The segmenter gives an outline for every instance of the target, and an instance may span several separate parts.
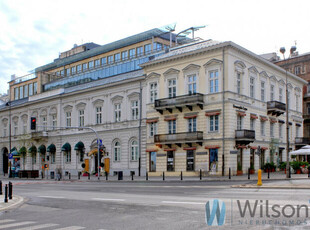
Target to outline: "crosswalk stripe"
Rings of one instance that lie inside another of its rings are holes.
[[[60,224],[40,224],[42,225],[38,225],[29,227],[22,228],[18,228],[18,230],[35,230],[44,228],[53,227],[58,225]]]
[[[77,226],[71,226],[69,227],[62,228],[56,229],[53,230],[74,230],[85,229],[85,227]]]
[[[9,219],[3,219],[5,220],[0,220],[0,224],[6,223],[9,222],[13,222],[15,220]]]
[[[37,222],[30,221],[27,221],[23,222],[16,223],[10,224],[2,225],[1,224],[0,229],[5,229],[7,228],[20,226],[24,225],[28,225],[36,223]]]

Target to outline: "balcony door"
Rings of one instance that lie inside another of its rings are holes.
[[[149,164],[150,172],[156,172],[156,152],[150,152],[149,160]]]
[[[167,171],[172,171],[176,170],[174,168],[174,163],[175,165],[174,160],[175,162],[174,155],[174,151],[167,151]]]

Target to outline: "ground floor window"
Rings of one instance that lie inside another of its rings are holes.
[[[156,152],[150,152],[150,158],[149,156],[150,161],[149,168],[150,168],[150,172],[156,172]]]
[[[55,162],[56,155],[55,152],[52,152],[50,153],[51,157],[51,164],[54,164]]]
[[[70,163],[71,161],[71,152],[70,151],[66,151],[65,153],[64,151],[65,157],[65,159],[66,163]]]
[[[238,149],[237,158],[237,170],[242,170],[243,156],[243,149]]]
[[[281,149],[279,149],[279,162],[283,162],[283,150]]]
[[[187,171],[194,171],[194,150],[187,150],[187,159],[186,163],[187,167]]]
[[[32,163],[33,165],[36,164],[36,153],[32,153]]]
[[[250,152],[250,166],[253,170],[254,169],[255,157],[255,149],[251,149]]]
[[[263,169],[265,162],[265,150],[261,150],[260,155],[260,169]]]
[[[210,152],[209,157],[209,170],[216,171],[218,160],[218,149],[210,149],[209,152]]]
[[[174,151],[168,151],[167,154],[167,171],[174,171]]]

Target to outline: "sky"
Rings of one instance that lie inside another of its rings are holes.
[[[286,47],[288,56],[290,47],[296,44],[298,53],[310,52],[310,41],[309,18],[310,0],[197,0],[193,1],[183,0],[158,0],[154,1],[140,0],[83,0],[0,0],[0,93],[7,93],[8,83],[11,79],[11,75],[23,76],[38,67],[49,63],[59,57],[59,53],[71,49],[74,44],[82,44],[88,42],[92,42],[103,45],[141,32],[171,24],[176,23],[176,33],[193,26],[207,26],[194,34],[200,38],[224,41],[232,41],[257,54],[277,52],[282,46]]]

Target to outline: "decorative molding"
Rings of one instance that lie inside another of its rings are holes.
[[[180,71],[181,70],[173,69],[175,68],[171,68],[169,69],[163,73],[164,76],[171,75],[178,75]]]

